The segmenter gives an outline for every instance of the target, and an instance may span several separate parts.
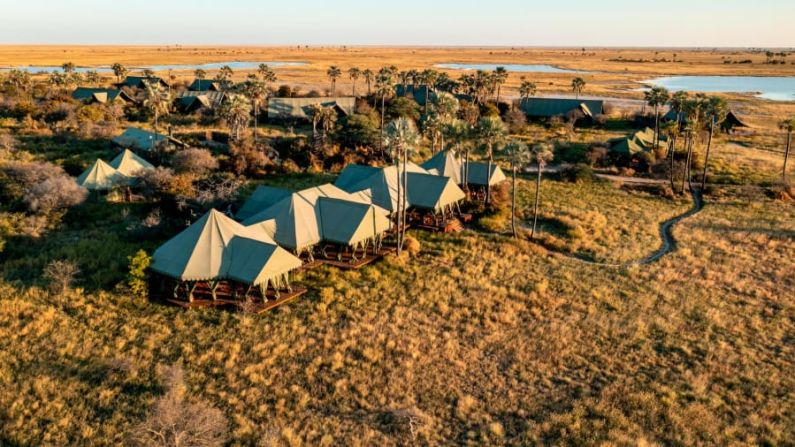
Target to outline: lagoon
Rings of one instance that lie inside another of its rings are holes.
[[[644,84],[663,87],[671,91],[681,90],[711,93],[753,93],[760,98],[776,101],[795,101],[795,77],[769,77],[747,76],[670,76],[643,81]]]
[[[578,71],[565,69],[549,65],[523,64],[489,64],[467,63],[446,63],[434,65],[437,68],[455,70],[473,70],[494,71],[498,67],[503,67],[509,72],[520,72],[555,73],[585,73]]]

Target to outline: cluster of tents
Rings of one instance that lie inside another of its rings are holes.
[[[398,191],[402,174],[396,166],[378,167],[349,164],[334,183],[296,191],[266,186],[258,187],[233,218],[213,210],[155,251],[151,269],[174,282],[174,298],[185,292],[189,303],[193,301],[193,292],[198,283],[204,283],[213,294],[221,282],[245,284],[250,289],[258,287],[264,300],[270,285],[278,296],[279,289],[289,289],[288,273],[314,261],[318,253],[330,260],[329,250],[336,252],[337,262],[344,256],[352,262],[367,256],[369,249],[374,256],[380,255],[383,242],[395,225],[392,218],[398,211]],[[460,213],[459,203],[467,197],[460,185],[467,168],[455,154],[448,152],[436,155],[421,166],[411,163],[406,164],[407,183],[405,199],[410,210],[424,221],[440,223]],[[473,185],[497,184],[507,178],[495,164],[489,177],[481,163],[470,163],[470,178],[478,180]]]
[[[636,132],[625,138],[614,139],[609,142],[611,151],[617,154],[625,156],[633,157],[640,154],[652,152],[654,145],[654,130],[648,127]],[[659,141],[662,143],[667,141],[666,135],[659,135]]]
[[[109,163],[101,159],[97,159],[92,165],[77,178],[77,184],[91,191],[109,191],[119,187],[124,187],[134,185],[137,180],[137,175],[143,170],[155,167],[145,160],[129,150],[125,149]]]

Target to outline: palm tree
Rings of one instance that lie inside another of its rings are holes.
[[[85,73],[85,81],[89,84],[96,85],[100,83],[102,79],[98,72],[93,70],[90,70]]]
[[[726,119],[728,112],[728,105],[725,99],[714,96],[709,98],[705,104],[705,114],[707,119],[709,119],[709,133],[707,146],[705,156],[701,188],[702,193],[706,186],[709,158],[713,140],[715,127],[720,125]]]
[[[254,141],[257,142],[258,136],[258,118],[263,102],[268,98],[268,90],[266,84],[260,80],[255,74],[250,74],[248,80],[245,85],[244,90],[248,97],[252,105],[254,118]]]
[[[31,77],[29,72],[23,70],[11,69],[5,81],[13,87],[18,98],[21,92],[27,92],[31,84]],[[62,81],[63,77],[62,73],[53,73],[53,77]]]
[[[348,72],[349,76],[352,81],[352,94],[355,99],[356,96],[356,84],[357,80],[361,77],[362,71],[357,67],[353,67],[348,70]]]
[[[206,71],[200,68],[199,68],[194,71],[194,78],[200,81],[205,79],[207,75]]]
[[[512,233],[514,238],[517,238],[516,219],[516,199],[517,187],[516,183],[517,177],[517,172],[520,166],[522,166],[528,163],[530,159],[530,151],[527,145],[519,140],[513,140],[503,148],[507,152],[511,162],[512,180],[511,222]]]
[[[659,111],[660,107],[666,104],[670,98],[670,94],[667,89],[658,86],[657,85],[644,93],[647,104],[653,107],[655,115],[654,139],[653,146],[656,149],[659,145],[659,134],[660,128]]]
[[[216,76],[216,80],[217,80],[224,84],[228,82],[233,78],[234,72],[232,68],[227,65],[223,65],[220,69]]]
[[[111,67],[112,70],[117,78],[118,82],[120,83],[122,82],[122,78],[126,77],[126,75],[128,71],[125,66],[120,63],[114,63]]]
[[[420,136],[413,121],[403,117],[401,117],[389,124],[383,138],[383,143],[390,148],[395,164],[398,176],[397,193],[397,252],[399,257],[402,249],[406,220],[406,211],[408,204],[406,196],[408,173],[406,168],[409,155],[415,152],[420,140]]]
[[[523,80],[520,85],[519,90],[521,101],[523,102],[535,95],[537,91],[537,87],[534,83],[529,81]]]
[[[704,108],[705,96],[702,94],[697,94],[695,98],[686,102],[684,108],[687,123],[686,130],[686,159],[682,183],[681,193],[684,194],[686,184],[691,185],[691,169],[693,153],[693,149],[695,142],[695,138],[700,129]]]
[[[368,69],[363,70],[362,75],[367,85],[368,91],[368,96],[372,95],[371,88],[372,82],[374,78],[374,74],[372,70],[368,68]]]
[[[532,154],[532,158],[536,161],[538,168],[536,183],[536,189],[534,205],[534,214],[533,225],[531,233],[531,239],[533,239],[537,228],[538,214],[540,198],[540,191],[542,175],[545,165],[554,158],[552,143],[542,143],[533,147]]]
[[[387,96],[392,94],[393,90],[393,72],[387,67],[380,69],[376,79],[376,88],[377,92],[381,97],[381,152],[383,153],[385,110],[385,100]]]
[[[491,204],[491,184],[490,180],[492,172],[493,162],[493,147],[497,144],[508,134],[505,125],[499,117],[493,116],[488,116],[480,119],[477,126],[477,135],[479,140],[485,147],[488,160],[488,166],[485,179],[487,188],[486,203]]]
[[[240,140],[241,131],[248,125],[252,106],[248,98],[243,95],[237,94],[232,94],[228,96],[226,101],[220,110],[220,114],[229,126],[231,131],[234,135],[234,139],[238,141]]]
[[[341,76],[342,72],[339,67],[335,66],[331,66],[327,71],[327,75],[331,81],[331,95],[336,97],[336,83],[337,79]]]
[[[441,151],[445,149],[445,134],[443,131],[443,127],[455,117],[460,107],[459,101],[452,94],[445,92],[440,92],[434,99],[432,103],[432,109],[433,113],[439,116],[439,120],[441,124],[439,135],[441,139],[440,144]]]
[[[679,127],[675,121],[668,121],[661,126],[662,133],[666,135],[668,139],[668,156],[670,160],[670,180],[672,191],[675,187],[674,181],[674,164],[675,160],[674,158]]]
[[[507,71],[504,67],[496,67],[496,69],[493,73],[493,78],[495,82],[497,90],[496,100],[498,104],[500,100],[501,86],[503,84],[508,80],[509,73]]]
[[[586,84],[585,80],[580,77],[577,77],[572,80],[571,86],[576,98],[579,99],[579,95],[581,94],[584,89]]]
[[[780,129],[786,131],[787,135],[786,145],[782,173],[782,179],[785,184],[787,183],[787,165],[792,139],[792,134],[795,129],[795,117],[782,121],[779,125]]]
[[[275,72],[266,64],[260,64],[258,68],[258,72],[262,80],[265,84],[266,88],[271,84],[277,81],[277,76]]]
[[[448,139],[453,142],[457,154],[461,154],[464,147],[466,148],[464,152],[464,161],[461,174],[461,182],[465,191],[468,191],[469,145],[465,145],[471,134],[469,124],[457,118],[452,118],[443,128],[443,135]]]
[[[148,108],[154,114],[154,127],[155,133],[158,133],[158,129],[159,119],[161,115],[167,115],[170,111],[171,99],[171,95],[169,91],[163,88],[159,82],[152,82],[144,81],[145,89],[144,107]]]
[[[435,83],[438,77],[438,72],[431,69],[427,69],[422,72],[421,75],[425,90],[425,99],[424,114],[428,115],[428,110],[430,102],[430,89]]]

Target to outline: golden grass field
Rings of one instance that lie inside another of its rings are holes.
[[[407,47],[252,47],[134,46],[0,46],[0,66],[32,65],[59,66],[65,62],[72,62],[80,66],[107,66],[119,61],[129,67],[159,64],[180,64],[243,61],[282,61],[305,62],[305,66],[276,68],[279,82],[299,86],[305,91],[330,89],[325,70],[334,64],[345,70],[353,66],[375,70],[384,66],[394,65],[403,70],[432,68],[435,64],[463,62],[530,64],[547,64],[570,69],[595,72],[581,74],[587,83],[585,94],[642,99],[637,82],[659,75],[728,75],[795,76],[795,58],[784,65],[763,64],[766,54],[747,50],[711,49],[638,49],[586,48],[584,53],[578,48],[443,47],[439,48]],[[727,94],[741,112],[748,114],[755,124],[765,127],[785,116],[795,115],[795,102],[783,103],[759,100],[747,95]],[[512,73],[503,89],[505,96],[518,96],[518,87],[522,74],[536,83],[540,94],[570,93],[571,74],[527,73]],[[350,88],[350,81],[345,74],[338,82],[338,91],[347,92]],[[192,79],[192,70],[170,73],[180,80]],[[735,60],[753,60],[754,64],[723,64],[724,58]],[[626,60],[665,60],[669,62],[614,62],[620,57]],[[461,71],[447,70],[452,77],[460,76]],[[246,72],[241,70],[235,77],[242,79]],[[359,79],[360,93],[365,83]]]

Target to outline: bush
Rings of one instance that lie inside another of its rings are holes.
[[[415,257],[420,254],[421,249],[421,245],[419,241],[415,238],[411,236],[406,236],[404,243],[404,248],[410,257]]]
[[[58,260],[50,262],[44,269],[42,277],[48,285],[49,291],[53,294],[59,294],[71,288],[76,281],[76,277],[80,272],[78,265],[72,261],[63,261]]]
[[[573,166],[568,167],[564,168],[561,172],[561,179],[569,182],[578,183],[585,182],[593,180],[593,171],[591,167],[585,164],[580,163]]]
[[[511,133],[516,134],[522,134],[527,124],[527,118],[524,112],[518,109],[512,109],[506,113],[505,120],[508,127]]]
[[[420,107],[418,103],[412,99],[405,97],[400,97],[392,100],[387,109],[387,117],[391,120],[402,117],[417,121],[420,117]]]
[[[148,296],[148,285],[147,270],[152,261],[151,257],[144,250],[140,250],[133,256],[129,256],[129,271],[127,283],[134,295],[144,298]]]
[[[57,210],[71,207],[82,203],[86,198],[88,193],[86,189],[80,186],[70,177],[64,175],[48,179],[31,187],[26,193],[23,199],[31,211],[36,213],[45,215]]]
[[[218,168],[218,162],[208,150],[197,148],[189,148],[178,152],[172,158],[172,166],[177,173],[189,173],[199,175],[203,175]]]
[[[272,162],[264,152],[270,148],[266,147],[259,148],[247,142],[233,143],[230,147],[230,151],[232,168],[235,173],[248,175],[257,174]]]

